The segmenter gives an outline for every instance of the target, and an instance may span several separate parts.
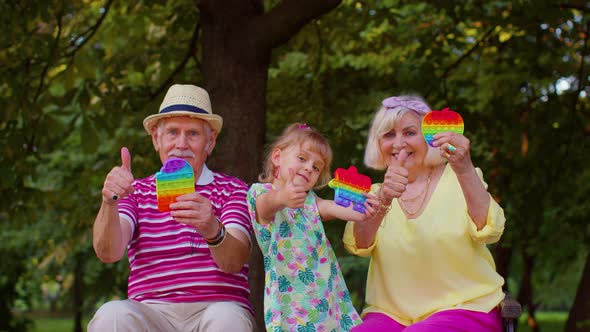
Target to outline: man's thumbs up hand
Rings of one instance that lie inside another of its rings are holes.
[[[134,192],[132,185],[134,178],[131,169],[131,156],[129,150],[125,147],[121,147],[121,166],[114,167],[108,174],[103,185],[102,194],[104,203],[112,204],[118,200],[125,197]]]

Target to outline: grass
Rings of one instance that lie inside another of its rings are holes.
[[[565,324],[567,319],[568,313],[566,312],[536,312],[536,319],[541,331],[546,332],[563,332]],[[528,314],[523,314],[519,320],[518,328],[518,332],[529,332],[533,330],[527,325]]]
[[[60,317],[42,316],[37,317],[31,317],[34,323],[33,327],[30,332],[69,332],[73,331],[73,319],[69,317]],[[83,331],[85,331],[89,320],[84,318],[82,324]]]
[[[73,320],[70,318],[51,318],[47,317],[45,318],[38,318],[34,319],[35,326],[32,330],[34,332],[66,332],[73,331]],[[84,331],[87,329],[84,323],[83,329]]]

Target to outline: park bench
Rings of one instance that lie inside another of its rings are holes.
[[[506,291],[504,300],[500,304],[500,312],[503,322],[503,332],[514,332],[515,325],[522,312],[522,308],[519,302],[515,299]]]

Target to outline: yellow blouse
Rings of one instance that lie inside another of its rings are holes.
[[[353,232],[353,222],[348,222],[343,238],[345,248],[353,254],[364,257],[371,257],[367,278],[366,306],[362,313],[377,312],[386,314],[403,325],[409,325],[422,320],[439,311],[450,309],[461,309],[488,312],[500,303],[504,296],[501,288],[505,280],[495,271],[495,264],[486,244],[498,241],[504,229],[505,219],[502,208],[491,197],[486,226],[479,231],[467,212],[467,206],[460,185],[451,167],[447,165],[431,198],[421,215],[414,219],[407,219],[396,200],[380,226],[374,243],[368,248],[357,248]],[[371,192],[379,191],[380,183],[372,186]],[[481,170],[477,168],[477,173],[486,188]]]

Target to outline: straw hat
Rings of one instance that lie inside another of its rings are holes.
[[[209,123],[213,130],[220,132],[224,120],[218,115],[212,113],[211,102],[207,91],[195,85],[187,85],[175,84],[169,88],[159,109],[158,114],[154,114],[144,118],[143,125],[146,131],[151,134],[153,128],[160,119],[168,117],[179,116],[188,116],[205,120]]]

